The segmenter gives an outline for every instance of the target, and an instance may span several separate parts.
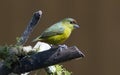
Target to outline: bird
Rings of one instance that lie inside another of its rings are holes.
[[[72,18],[64,18],[64,19],[56,23],[49,27],[44,31],[36,38],[31,42],[34,42],[39,41],[48,43],[49,44],[56,45],[61,44],[67,40],[70,36],[73,30],[78,28],[81,26],[78,25],[76,20]]]

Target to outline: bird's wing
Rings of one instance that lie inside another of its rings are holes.
[[[64,31],[64,26],[62,26],[62,23],[57,23],[53,25],[47,29],[42,33],[40,37],[43,38],[44,38],[48,37],[62,34]]]

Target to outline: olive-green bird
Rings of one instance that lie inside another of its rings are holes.
[[[48,28],[39,36],[35,39],[34,38],[33,42],[38,41],[42,41],[50,44],[57,45],[62,43],[69,38],[69,37],[71,33],[74,29],[79,28],[79,24],[78,26],[77,23],[75,19],[71,18],[66,18],[62,20],[61,21],[56,23],[57,24],[54,24]]]

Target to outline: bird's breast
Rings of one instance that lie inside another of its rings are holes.
[[[68,39],[71,33],[71,30],[69,28],[65,28],[64,32],[62,34],[54,36],[48,38],[47,42],[51,43],[52,44],[60,44],[64,42],[64,41]]]

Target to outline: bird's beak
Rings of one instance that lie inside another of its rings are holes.
[[[80,26],[76,24],[74,26],[75,29],[80,28]]]

